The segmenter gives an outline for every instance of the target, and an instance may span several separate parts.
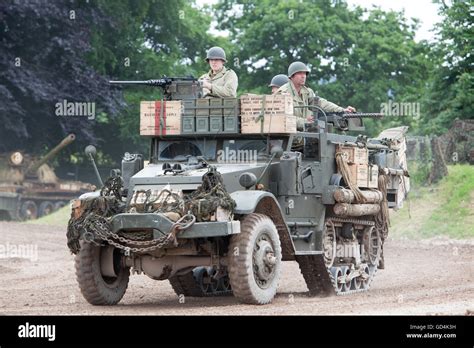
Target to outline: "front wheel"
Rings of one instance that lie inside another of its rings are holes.
[[[265,215],[253,213],[246,216],[241,223],[241,232],[231,237],[228,254],[229,262],[229,276],[230,282],[234,295],[242,302],[252,304],[265,304],[270,303],[276,294],[281,274],[281,263],[282,255],[279,237],[277,230],[272,220]]]
[[[80,289],[84,297],[90,304],[97,305],[115,305],[121,300],[125,293],[128,286],[130,271],[130,267],[121,267],[120,262],[120,255],[116,248],[112,253],[115,276],[106,276],[102,274],[101,262],[102,256],[106,251],[107,246],[98,246],[91,243],[83,243],[79,252],[76,256],[75,261],[76,274]]]

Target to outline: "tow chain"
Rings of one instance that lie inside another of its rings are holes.
[[[139,240],[127,238],[111,231],[110,224],[110,220],[107,218],[96,214],[92,214],[87,217],[84,222],[83,227],[86,232],[83,234],[83,238],[88,242],[95,242],[95,236],[119,249],[124,250],[127,257],[131,252],[136,253],[146,253],[157,249],[161,249],[172,245],[177,247],[178,243],[176,237],[178,233],[190,227],[195,223],[196,219],[194,215],[188,213],[175,222],[172,226],[167,234],[159,238],[150,240]]]

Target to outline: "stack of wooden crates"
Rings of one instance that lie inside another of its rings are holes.
[[[296,133],[296,119],[293,108],[293,98],[289,95],[282,94],[268,95],[263,95],[247,94],[241,96],[240,100],[241,110],[241,133],[247,134],[266,133],[279,133],[286,134]]]
[[[291,95],[259,95],[247,94],[239,98],[205,98],[175,101],[142,101],[140,107],[140,134],[148,136],[158,136],[188,134],[206,134],[237,133],[250,134],[267,133],[290,134],[296,132],[296,118],[293,112],[293,101]]]
[[[378,188],[378,166],[369,164],[368,157],[368,149],[364,147],[351,146],[345,145],[338,145],[336,148],[336,153],[341,153],[346,162],[348,163],[351,181],[361,188]]]

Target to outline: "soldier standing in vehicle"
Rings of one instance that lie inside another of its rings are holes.
[[[272,89],[272,94],[276,94],[278,90],[282,85],[286,84],[289,80],[287,76],[283,74],[278,74],[273,77],[269,85]]]
[[[294,113],[297,118],[297,126],[298,130],[303,130],[305,122],[313,122],[313,116],[312,111],[308,108],[300,107],[308,104],[312,101],[314,105],[318,106],[326,112],[342,112],[351,113],[356,111],[355,107],[350,106],[343,108],[323,98],[317,96],[311,88],[305,86],[307,76],[311,70],[303,63],[297,61],[289,65],[288,72],[289,81],[278,89],[277,93],[284,93],[292,95],[294,103]]]
[[[225,51],[220,47],[215,46],[209,49],[207,53],[206,61],[209,63],[211,70],[207,73],[201,76],[200,79],[202,82],[204,97],[211,97],[224,98],[228,97],[233,98],[237,97],[238,78],[235,72],[231,69],[227,69],[224,65],[227,61]]]

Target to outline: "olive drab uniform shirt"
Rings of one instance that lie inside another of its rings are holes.
[[[208,88],[203,88],[203,97],[232,98],[236,98],[237,94],[238,78],[236,74],[233,70],[223,67],[220,71],[215,74],[211,70],[207,73],[201,76],[199,79],[208,79],[212,85],[212,90],[206,89]]]
[[[343,112],[345,109],[323,98],[317,97],[313,90],[311,88],[304,86],[300,89],[300,93],[298,94],[294,85],[291,79],[289,82],[283,85],[278,89],[277,93],[288,94],[292,95],[293,99],[294,107],[294,114],[297,118],[297,126],[298,130],[304,130],[304,124],[308,116],[312,116],[312,112],[309,108],[301,107],[309,104],[309,98],[315,98],[315,104],[321,108],[326,112]]]

